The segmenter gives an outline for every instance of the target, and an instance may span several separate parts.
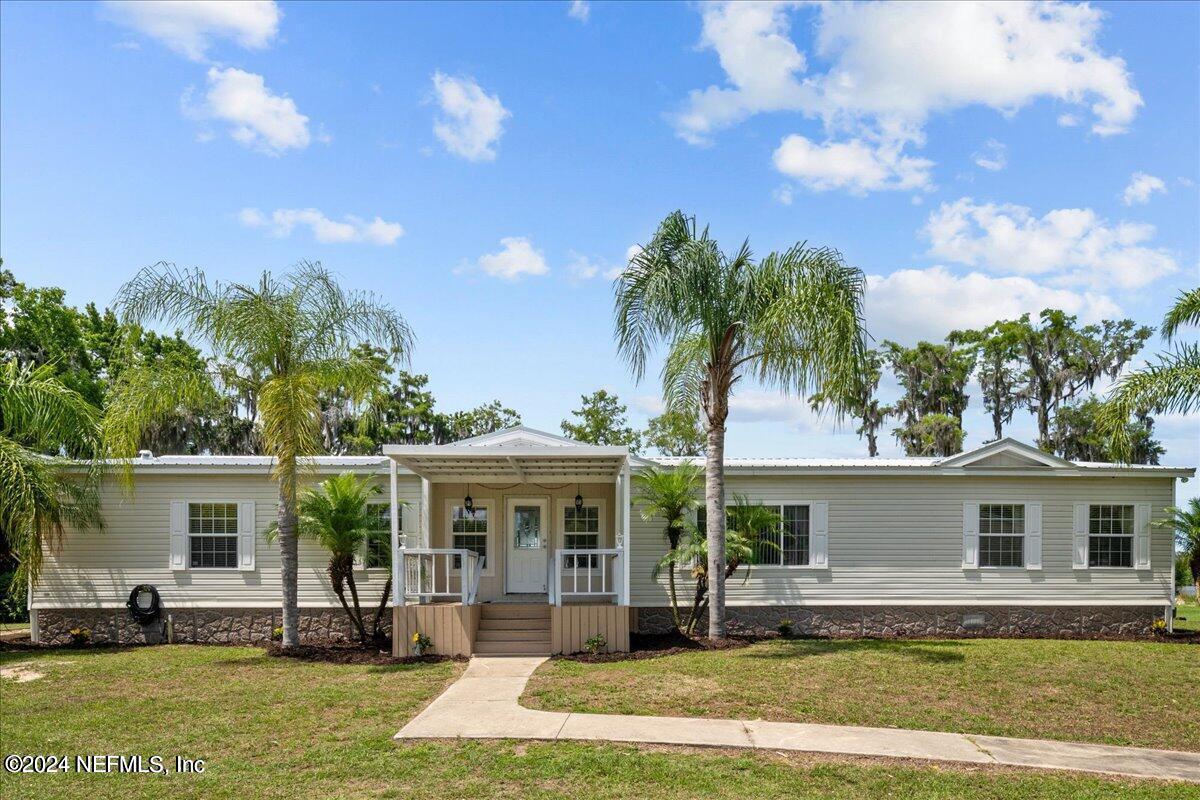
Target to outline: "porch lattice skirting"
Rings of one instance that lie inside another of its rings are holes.
[[[727,606],[730,632],[757,635],[776,631],[784,620],[790,621],[794,635],[844,638],[865,637],[912,637],[1033,636],[1066,637],[1150,636],[1154,621],[1163,617],[1163,607],[1093,606],[1077,607],[979,606],[847,606],[813,607],[772,605],[772,606]],[[635,608],[638,633],[662,633],[673,629],[670,608]],[[701,622],[702,634],[707,626],[707,619]]]

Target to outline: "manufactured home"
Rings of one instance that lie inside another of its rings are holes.
[[[1156,620],[1171,619],[1174,595],[1172,531],[1154,524],[1175,501],[1175,481],[1193,478],[1195,469],[1070,462],[1008,438],[947,458],[731,458],[726,461],[727,489],[776,509],[782,524],[753,567],[740,569],[726,584],[731,629],[768,631],[787,619],[797,633],[834,636],[1149,635]],[[307,481],[346,471],[377,477],[382,490],[372,516],[389,536],[360,554],[355,577],[364,607],[374,607],[386,593],[395,652],[405,654],[413,632],[429,635],[437,652],[455,654],[574,652],[598,635],[608,650],[628,650],[631,632],[659,632],[671,626],[666,574],[652,575],[666,548],[661,519],[643,518],[637,498],[639,472],[655,465],[668,469],[685,459],[636,457],[623,447],[589,445],[519,426],[448,445],[388,445],[379,457],[318,457]],[[42,642],[67,642],[71,629],[86,628],[94,641],[260,642],[269,639],[281,621],[279,549],[264,536],[277,511],[269,457],[144,455],[135,461],[132,491],[113,480],[103,490],[104,531],[69,531],[29,594],[34,636]],[[340,637],[350,631],[326,572],[327,556],[314,542],[301,540],[299,582],[302,637]],[[153,585],[161,599],[161,614],[139,621],[127,606],[135,586]],[[680,597],[688,597],[691,565],[679,565]]]

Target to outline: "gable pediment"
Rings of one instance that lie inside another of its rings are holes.
[[[1071,462],[1032,446],[1010,438],[1005,438],[956,455],[939,462],[940,467],[989,468],[1052,468],[1075,467]]]

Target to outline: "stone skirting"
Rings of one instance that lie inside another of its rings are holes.
[[[41,643],[52,645],[68,644],[71,640],[70,629],[85,628],[90,631],[90,641],[99,644],[155,644],[168,642],[168,614],[170,618],[173,642],[180,643],[221,644],[261,644],[270,640],[275,629],[282,624],[281,609],[215,608],[204,609],[185,608],[181,609],[164,609],[159,620],[145,625],[135,621],[127,609],[38,609],[37,616]],[[300,613],[300,640],[351,641],[356,635],[350,620],[341,608],[301,608]],[[380,625],[386,634],[390,634],[392,615],[386,611]],[[368,627],[373,619],[375,607],[363,610]]]
[[[728,606],[728,629],[733,633],[760,635],[776,631],[781,621],[790,619],[794,635],[842,638],[867,637],[949,637],[995,636],[1065,637],[1150,636],[1154,620],[1162,618],[1162,607],[1085,606],[1081,607],[970,606],[858,606],[818,607],[788,606]],[[673,629],[669,608],[637,608],[637,633],[662,633]],[[704,619],[700,627],[708,627]]]

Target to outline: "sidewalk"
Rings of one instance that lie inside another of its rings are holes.
[[[961,762],[1084,771],[1140,777],[1200,782],[1200,754],[1150,749],[896,729],[755,721],[568,713],[531,710],[518,705],[529,677],[546,658],[474,658],[461,678],[398,732],[395,739],[448,738],[487,738],[606,741],[771,749]]]

